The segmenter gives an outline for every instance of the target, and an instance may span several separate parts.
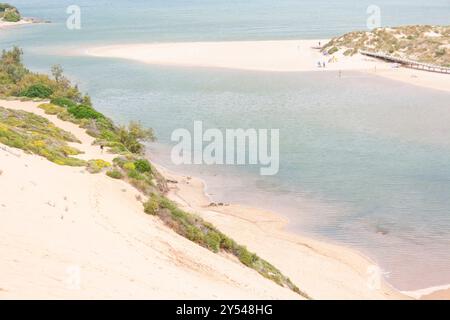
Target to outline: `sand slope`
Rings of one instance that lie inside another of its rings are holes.
[[[41,157],[25,154],[19,150],[0,145],[0,298],[97,298],[196,299],[300,299],[298,295],[262,277],[254,271],[245,267],[234,258],[213,253],[176,234],[154,217],[144,214],[138,191],[123,181],[114,180],[103,174],[90,175],[84,168],[58,166]],[[274,214],[235,205],[218,208],[209,206],[201,180],[174,175],[163,168],[158,168],[166,177],[179,182],[171,185],[170,197],[186,209],[199,214],[230,236],[273,264],[288,276],[305,292],[316,299],[401,299],[406,297],[388,287],[382,280],[375,288],[371,285],[369,269],[373,264],[361,255],[348,249],[289,234],[283,231],[286,221]],[[0,106],[24,110],[43,115],[60,127],[75,134],[82,142],[76,146],[87,153],[83,157],[110,160],[112,155],[101,153],[99,148],[91,145],[93,139],[74,124],[58,120],[55,116],[45,115],[36,102],[0,101]]]
[[[97,298],[194,299],[198,298],[215,299],[270,299],[274,298],[293,299],[301,298],[292,292],[279,286],[233,260],[213,253],[177,235],[156,219],[143,213],[142,205],[136,198],[139,192],[124,182],[113,180],[103,174],[91,175],[82,168],[62,167],[49,162],[41,157],[25,154],[19,150],[0,145],[0,299],[19,298]],[[1,106],[30,110],[34,103],[0,101]],[[74,129],[70,123],[63,123],[65,129]],[[91,146],[83,144],[83,149],[89,150]]]

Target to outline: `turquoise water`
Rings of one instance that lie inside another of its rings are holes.
[[[86,45],[150,41],[324,38],[365,27],[366,9],[372,1],[271,1],[267,0],[247,1],[78,1],[82,10],[82,30],[70,31],[65,28],[66,7],[74,1],[10,1],[26,15],[50,19],[52,24],[25,26],[0,33],[0,47],[6,48],[16,44],[25,49],[25,61],[34,70],[47,72],[51,64],[60,63],[72,79],[91,95],[97,108],[120,123],[138,119],[156,130],[160,142],[149,147],[152,158],[172,168],[168,156],[170,132],[177,128],[192,128],[194,120],[203,120],[206,127],[231,128],[280,128],[281,148],[281,173],[272,177],[260,177],[256,167],[206,166],[181,167],[175,169],[201,176],[208,182],[208,191],[214,198],[277,210],[291,219],[290,229],[351,246],[367,254],[389,272],[388,281],[401,289],[416,289],[450,282],[450,128],[449,93],[419,88],[358,73],[344,73],[342,78],[332,73],[274,73],[150,66],[121,60],[63,56],[58,54],[63,48],[82,48]],[[398,1],[379,1],[383,25],[414,24],[448,24],[450,1]]]

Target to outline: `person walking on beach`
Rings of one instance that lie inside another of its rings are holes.
[[[103,144],[100,145],[101,153],[102,154],[103,154],[104,146]]]
[[[323,61],[322,64],[323,68],[327,67],[326,66],[325,61]]]

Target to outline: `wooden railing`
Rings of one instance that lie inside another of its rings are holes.
[[[415,69],[447,74],[450,74],[450,68],[437,65],[430,64],[414,61],[409,59],[401,58],[389,55],[382,53],[378,53],[361,50],[359,52],[364,55],[369,56],[396,63],[400,64],[403,66]]]

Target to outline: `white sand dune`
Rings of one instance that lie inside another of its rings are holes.
[[[83,168],[58,166],[39,156],[26,154],[19,150],[0,145],[0,299],[20,298],[59,299],[73,298],[78,299],[94,298],[101,299],[123,298],[156,299],[300,299],[298,295],[264,278],[232,257],[213,253],[174,233],[157,218],[144,214],[138,191],[123,181],[113,180],[103,174],[90,175]],[[279,268],[303,290],[314,298],[341,299],[401,299],[406,297],[379,281],[373,287],[368,270],[372,263],[360,255],[348,249],[288,234],[282,230],[285,222],[276,215],[234,205],[220,209],[208,207],[201,180],[177,176],[160,167],[161,172],[169,178],[178,180],[179,184],[173,184],[169,196],[188,210],[199,214],[223,231]],[[76,126],[45,114],[37,108],[38,102],[0,101],[0,106],[34,112],[44,116],[60,127],[75,134],[83,143],[77,147],[86,152],[85,156],[110,160],[111,155],[101,154],[98,148],[91,146],[92,139]]]
[[[339,53],[334,54],[336,60],[330,61],[331,57],[322,55],[319,50],[314,49],[319,43],[324,44],[328,40],[276,40],[274,41],[240,41],[206,42],[157,43],[139,44],[123,44],[89,48],[82,51],[73,50],[70,54],[86,54],[91,56],[128,59],[150,64],[154,64],[193,67],[206,67],[261,71],[282,72],[327,71],[355,71],[366,72],[415,85],[442,90],[450,91],[450,75],[402,68],[393,68],[393,64],[388,63],[359,54],[349,57]],[[326,68],[318,68],[318,62],[326,62]]]
[[[103,174],[91,175],[82,168],[64,167],[52,163],[41,157],[26,154],[19,150],[0,145],[0,221],[0,299],[17,298],[83,298],[193,299],[255,299],[299,299],[298,295],[262,277],[254,271],[231,259],[211,252],[176,234],[165,226],[156,218],[144,214],[142,205],[137,199],[139,192],[125,182],[112,179]],[[34,102],[0,101],[0,106],[39,112]],[[62,122],[60,127],[86,138],[81,132],[70,123]],[[81,149],[90,150],[90,145],[83,144]],[[103,155],[92,152],[91,156],[98,158]],[[47,116],[57,123],[53,116]],[[104,155],[106,161],[111,155]]]

